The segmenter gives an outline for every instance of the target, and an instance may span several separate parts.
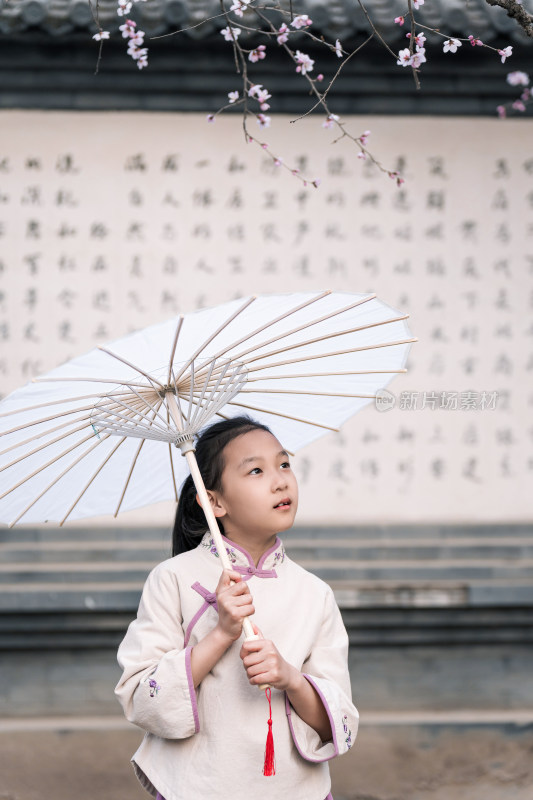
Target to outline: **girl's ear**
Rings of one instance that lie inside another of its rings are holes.
[[[225,516],[227,512],[225,508],[221,502],[219,497],[217,493],[207,490],[207,492],[214,515],[218,518]],[[196,494],[196,501],[201,507],[202,505],[198,494]]]

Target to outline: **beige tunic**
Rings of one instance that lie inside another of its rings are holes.
[[[241,640],[234,643],[195,690],[192,679],[190,656],[192,647],[218,624],[215,590],[220,576],[220,560],[210,534],[206,534],[197,549],[162,562],[150,574],[145,585],[137,617],[130,625],[117,654],[123,674],[115,690],[128,719],[147,732],[132,760],[141,783],[154,797],[158,791],[168,800],[270,800],[278,797],[293,800],[324,800],[330,789],[328,760],[349,750],[357,733],[358,713],[351,700],[351,689],[347,663],[348,639],[331,587],[289,559],[279,538],[256,566],[247,552],[227,539],[226,548],[233,566],[248,580],[256,611],[254,620],[265,637],[272,640],[285,660],[301,670],[319,693],[329,716],[334,736],[326,743],[292,709],[284,692],[272,689],[272,711],[276,766],[276,776],[265,777],[262,773],[269,707],[264,692],[250,685],[239,655]]]

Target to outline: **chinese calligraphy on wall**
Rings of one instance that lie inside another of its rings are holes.
[[[278,117],[267,141],[292,166],[322,182],[319,189],[307,188],[258,150],[245,145],[232,118],[207,125],[200,115],[43,113],[3,111],[0,168],[0,391],[2,395],[71,357],[130,331],[186,311],[253,293],[331,289],[375,293],[394,308],[411,314],[411,329],[420,341],[412,349],[407,374],[390,383],[387,396],[352,419],[338,436],[328,436],[295,458],[302,488],[301,522],[342,523],[391,521],[531,519],[529,488],[533,474],[533,158],[530,121],[374,118],[363,125],[373,129],[373,147],[383,162],[406,173],[406,183],[399,189],[368,162],[360,162],[349,148],[328,144],[328,134],[315,119],[305,120],[292,139]]]

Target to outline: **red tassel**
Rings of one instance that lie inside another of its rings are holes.
[[[263,774],[265,776],[270,776],[275,775],[275,764],[274,743],[272,729],[272,720],[271,697],[271,689],[267,688],[265,692],[269,705],[269,710],[268,731],[265,750],[265,756]]]

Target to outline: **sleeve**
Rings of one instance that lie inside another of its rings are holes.
[[[115,693],[124,710],[126,718],[143,729],[162,738],[177,739],[189,737],[199,731],[199,724],[196,693],[193,683],[191,667],[191,647],[184,647],[184,640],[179,589],[176,575],[162,563],[151,572],[145,584],[136,619],[130,625],[118,651],[117,658],[123,674],[115,689]]]
[[[330,741],[322,742],[318,733],[298,716],[286,697],[286,709],[293,741],[300,755],[306,760],[312,762],[320,762],[329,760],[348,751],[351,747],[357,734],[359,714],[352,702],[350,677],[348,667],[348,636],[332,591],[329,587],[325,601],[323,618],[317,638],[302,668],[303,675],[311,684],[318,694],[327,712],[331,726],[332,736]]]

